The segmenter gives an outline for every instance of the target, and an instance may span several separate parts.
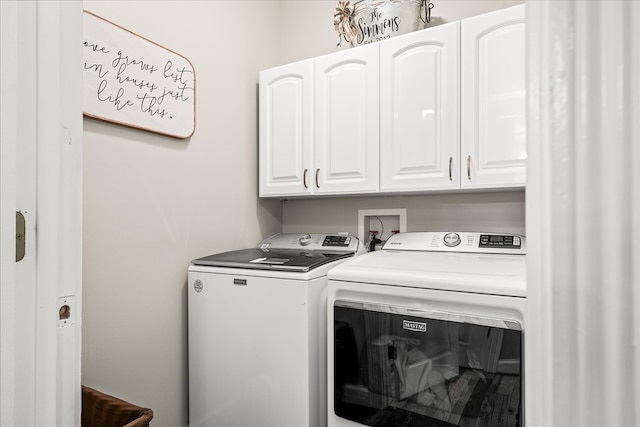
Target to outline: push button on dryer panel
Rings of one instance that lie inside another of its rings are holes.
[[[458,246],[461,242],[461,240],[459,234],[455,233],[447,233],[444,237],[443,239],[443,243],[447,246],[449,247],[453,247]]]

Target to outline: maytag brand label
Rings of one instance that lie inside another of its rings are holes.
[[[417,322],[413,321],[403,320],[403,329],[411,331],[420,332],[425,332],[425,334],[427,330],[427,326],[426,323]]]
[[[245,279],[240,279],[234,278],[234,284],[237,285],[247,285],[247,280]]]

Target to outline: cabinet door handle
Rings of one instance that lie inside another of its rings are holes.
[[[449,162],[449,178],[451,182],[452,180],[452,169],[453,157],[450,157]]]
[[[307,177],[308,169],[305,169],[303,173],[303,184],[305,189],[308,189],[307,181]]]
[[[316,186],[318,189],[320,188],[319,183],[319,174],[320,168],[316,169],[315,178],[315,182]]]
[[[471,157],[472,156],[468,155],[467,160],[467,172],[468,180],[471,180]]]

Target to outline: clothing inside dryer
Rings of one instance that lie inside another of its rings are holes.
[[[336,415],[369,426],[401,427],[422,426],[520,426],[522,401],[522,331],[494,326],[485,322],[465,322],[409,316],[402,314],[336,305],[334,309],[334,408]]]

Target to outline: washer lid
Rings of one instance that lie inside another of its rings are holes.
[[[216,254],[201,258],[192,261],[192,265],[239,268],[261,270],[300,272],[307,272],[328,263],[350,257],[365,252],[357,238],[344,233],[332,234],[312,234],[287,233],[277,234],[266,238],[255,248],[238,250]]]
[[[192,261],[194,265],[251,269],[306,272],[325,264],[338,260],[353,256],[354,252],[329,252],[314,250],[309,251],[290,249],[252,248],[221,253],[197,259]]]

